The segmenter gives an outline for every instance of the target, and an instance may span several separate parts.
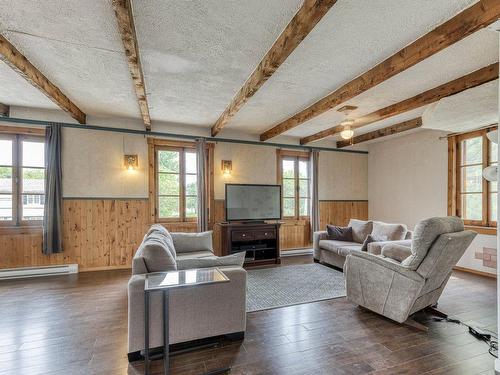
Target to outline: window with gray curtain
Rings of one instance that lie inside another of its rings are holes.
[[[63,252],[62,243],[62,162],[61,158],[62,142],[62,137],[61,126],[56,123],[46,127],[45,140],[45,182],[46,194],[44,207],[43,226],[43,253],[48,254]]]
[[[314,231],[319,231],[319,201],[318,190],[319,178],[319,150],[312,150],[311,152],[309,165],[310,169],[310,175],[311,209],[311,229],[312,227],[311,236]]]
[[[45,191],[45,171],[44,138],[39,136],[16,134],[0,134],[0,226],[42,226],[46,196]]]
[[[208,209],[207,178],[208,174],[207,167],[207,147],[205,139],[196,140],[197,163],[197,167],[198,199],[198,231],[202,232],[208,230]]]

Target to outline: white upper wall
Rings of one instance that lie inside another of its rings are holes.
[[[339,153],[335,152],[321,152],[319,159],[319,200],[364,200],[368,199],[368,158],[366,154]]]
[[[448,161],[447,146],[447,139],[438,139],[447,133],[431,130],[421,130],[412,134],[400,136],[386,141],[370,144],[368,148],[368,185],[369,215],[370,219],[388,222],[404,223],[412,229],[418,221],[434,216],[447,216],[447,165]]]
[[[277,184],[277,178],[276,148],[267,147],[227,143],[216,143],[214,153],[214,193],[215,199],[225,199],[225,183],[231,183],[270,184]],[[232,172],[231,176],[223,176],[221,169],[221,160],[232,160]]]

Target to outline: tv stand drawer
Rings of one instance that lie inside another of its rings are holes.
[[[274,229],[268,229],[270,230],[265,230],[255,231],[254,234],[255,239],[259,240],[262,239],[275,239],[276,237],[276,230]]]
[[[255,235],[254,237],[255,232],[249,231],[232,231],[232,241],[250,241],[255,239]]]

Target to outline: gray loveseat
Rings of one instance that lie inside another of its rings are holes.
[[[457,263],[473,240],[477,233],[464,229],[463,221],[456,217],[436,217],[419,222],[415,229],[410,247],[393,244],[388,244],[383,247],[381,256],[363,252],[351,252],[345,263],[344,270],[346,281],[347,299],[353,302],[400,323],[405,322],[411,314],[435,304],[438,300],[447,282],[451,275],[453,266]]]
[[[183,269],[201,268],[209,266],[216,266],[229,278],[231,282],[192,288],[180,288],[171,291],[169,308],[170,322],[169,341],[173,344],[224,335],[229,335],[235,338],[242,338],[246,327],[246,272],[241,266],[245,257],[234,256],[218,258],[213,255],[211,232],[199,233],[170,233],[160,225],[152,225],[132,260],[132,275],[128,284],[128,359],[132,361],[140,358],[140,353],[144,348],[144,291],[145,273]],[[150,298],[150,348],[163,346],[161,293],[153,293]],[[225,265],[238,263],[240,265]]]
[[[335,266],[339,268],[343,268],[347,255],[353,252],[361,252],[363,243],[369,234],[381,238],[385,240],[372,242],[367,244],[367,252],[378,255],[380,254],[383,246],[389,243],[396,243],[401,245],[410,246],[412,233],[404,224],[389,224],[378,221],[367,221],[350,219],[348,226],[352,227],[353,241],[349,242],[329,239],[327,231],[318,231],[313,234],[313,248],[315,261],[321,262]]]

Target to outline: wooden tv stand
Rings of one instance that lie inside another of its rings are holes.
[[[244,266],[252,266],[268,264],[280,264],[279,228],[281,224],[277,223],[273,224],[262,223],[221,223],[221,247],[222,255],[229,255],[243,251],[246,251],[246,256]]]

